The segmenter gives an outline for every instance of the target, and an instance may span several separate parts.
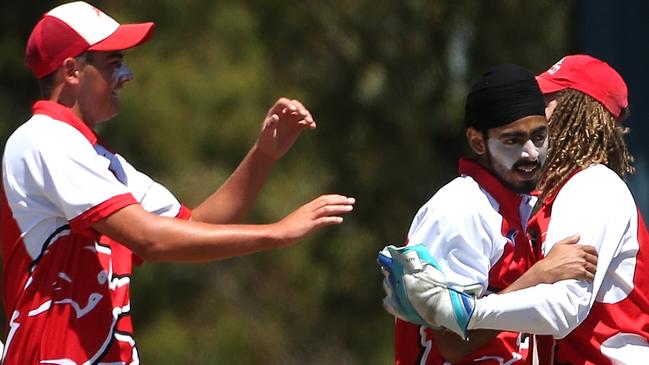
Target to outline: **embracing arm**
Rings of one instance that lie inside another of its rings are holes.
[[[97,231],[122,243],[147,261],[189,261],[196,262],[216,260],[248,254],[273,248],[291,245],[310,233],[322,227],[343,223],[342,215],[351,211],[354,203],[354,199],[339,195],[324,195],[300,207],[278,222],[264,225],[216,225],[164,217],[149,213],[138,204],[130,205],[95,223],[92,227]]]
[[[269,110],[262,124],[262,128],[256,142],[240,164],[222,186],[200,205],[192,210],[191,220],[196,221],[215,224],[237,223],[241,221],[250,210],[258,194],[276,162],[287,153],[303,130],[316,128],[316,124],[310,113],[299,101],[280,98]]]
[[[588,245],[576,244],[579,240],[579,235],[578,234],[565,238],[555,244],[546,257],[536,263],[513,283],[498,294],[503,294],[523,289],[544,283],[549,284],[568,279],[584,280],[592,282],[596,271],[597,261],[597,252],[594,246]]]
[[[592,281],[594,277],[597,260],[597,253],[593,246],[575,244],[579,239],[578,234],[566,238],[557,243],[546,257],[535,264],[512,284],[498,294],[502,294],[534,286],[541,283],[553,283],[561,280],[572,279],[581,279]],[[440,353],[448,360],[452,362],[458,362],[468,355],[484,346],[497,336],[500,330],[489,330],[482,329],[469,331],[469,341],[464,341],[454,333],[446,331],[434,331],[435,340],[439,345]]]
[[[552,217],[546,239],[546,245],[550,245],[560,237],[578,231],[582,240],[595,246],[598,254],[597,261],[597,271],[592,281],[580,280],[564,280],[551,284],[541,284],[514,292],[501,295],[491,295],[477,300],[473,315],[469,324],[470,329],[480,328],[501,329],[552,335],[558,338],[565,337],[586,318],[602,285],[604,278],[608,271],[628,229],[633,229],[631,223],[636,210],[632,197],[623,182],[611,171],[600,165],[583,171],[573,176],[560,191],[553,205]],[[608,194],[600,194],[604,190]]]

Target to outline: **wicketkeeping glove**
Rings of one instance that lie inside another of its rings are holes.
[[[387,246],[378,254],[378,261],[385,277],[383,283],[386,296],[383,301],[384,308],[393,315],[403,320],[414,323],[434,328],[444,328],[450,330],[466,339],[467,327],[472,314],[475,303],[474,297],[464,292],[463,288],[454,287],[450,288],[440,267],[430,255],[427,248],[421,244],[403,247]]]
[[[405,321],[426,326],[430,326],[419,315],[411,304],[406,293],[402,278],[404,273],[404,267],[399,262],[395,263],[392,257],[391,248],[395,248],[395,246],[388,246],[378,253],[377,260],[384,276],[383,283],[383,287],[386,295],[382,302],[385,310],[394,316]]]

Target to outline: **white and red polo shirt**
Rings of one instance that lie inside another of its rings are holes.
[[[2,162],[2,204],[3,304],[8,323],[2,364],[139,364],[130,314],[129,284],[133,262],[139,260],[129,249],[92,229],[94,223],[131,204],[140,204],[148,211],[162,216],[188,218],[190,214],[168,190],[131,166],[123,157],[110,151],[99,142],[94,132],[68,108],[54,102],[38,101],[33,105],[33,116],[13,133],[7,141]]]
[[[539,253],[533,250],[526,232],[527,222],[536,199],[530,196],[516,193],[506,188],[497,178],[474,161],[461,158],[459,169],[461,175],[440,189],[418,212],[407,235],[409,244],[424,243],[445,274],[450,284],[464,286],[478,284],[477,296],[502,291],[534,264]],[[395,365],[436,365],[449,364],[439,353],[430,329],[425,327],[398,320],[395,326]],[[502,332],[481,349],[469,355],[458,364],[532,364],[530,337],[516,332]]]
[[[507,294],[489,296],[478,300],[469,328],[507,329],[551,335],[559,339],[554,350],[554,358],[542,357],[542,364],[600,365],[625,364],[643,364],[649,362],[649,235],[629,189],[616,173],[603,165],[594,165],[576,173],[566,182],[553,199],[546,201],[534,220],[544,234],[543,252],[547,253],[558,240],[576,233],[580,234],[580,243],[594,245],[598,252],[597,270],[593,282],[566,280],[551,284],[543,284]]]

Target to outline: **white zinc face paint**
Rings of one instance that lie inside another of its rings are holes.
[[[548,153],[549,145],[549,139],[547,134],[538,150],[539,152],[538,160],[542,167],[546,164],[545,163]]]
[[[513,170],[514,164],[522,160],[527,161],[537,161],[542,165],[543,165],[547,156],[548,148],[548,141],[547,137],[538,146],[528,139],[524,144],[518,144],[508,145],[495,138],[488,138],[487,142],[493,158],[494,162],[501,166],[506,170]]]

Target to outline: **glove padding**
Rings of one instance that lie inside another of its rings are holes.
[[[475,303],[474,297],[466,293],[466,289],[475,288],[475,286],[450,288],[440,267],[430,255],[427,248],[421,244],[403,247],[387,246],[378,254],[378,261],[384,275],[383,286],[386,293],[383,303],[385,310],[396,317],[409,322],[439,329],[447,329],[466,339],[467,326],[471,317]]]
[[[386,311],[396,317],[405,321],[422,325],[427,325],[425,321],[419,316],[408,300],[402,280],[396,280],[404,274],[399,264],[393,265],[392,255],[387,246],[378,255],[377,260],[384,276],[383,283],[383,288],[386,294],[383,300],[383,306]],[[396,275],[394,271],[399,272]]]

